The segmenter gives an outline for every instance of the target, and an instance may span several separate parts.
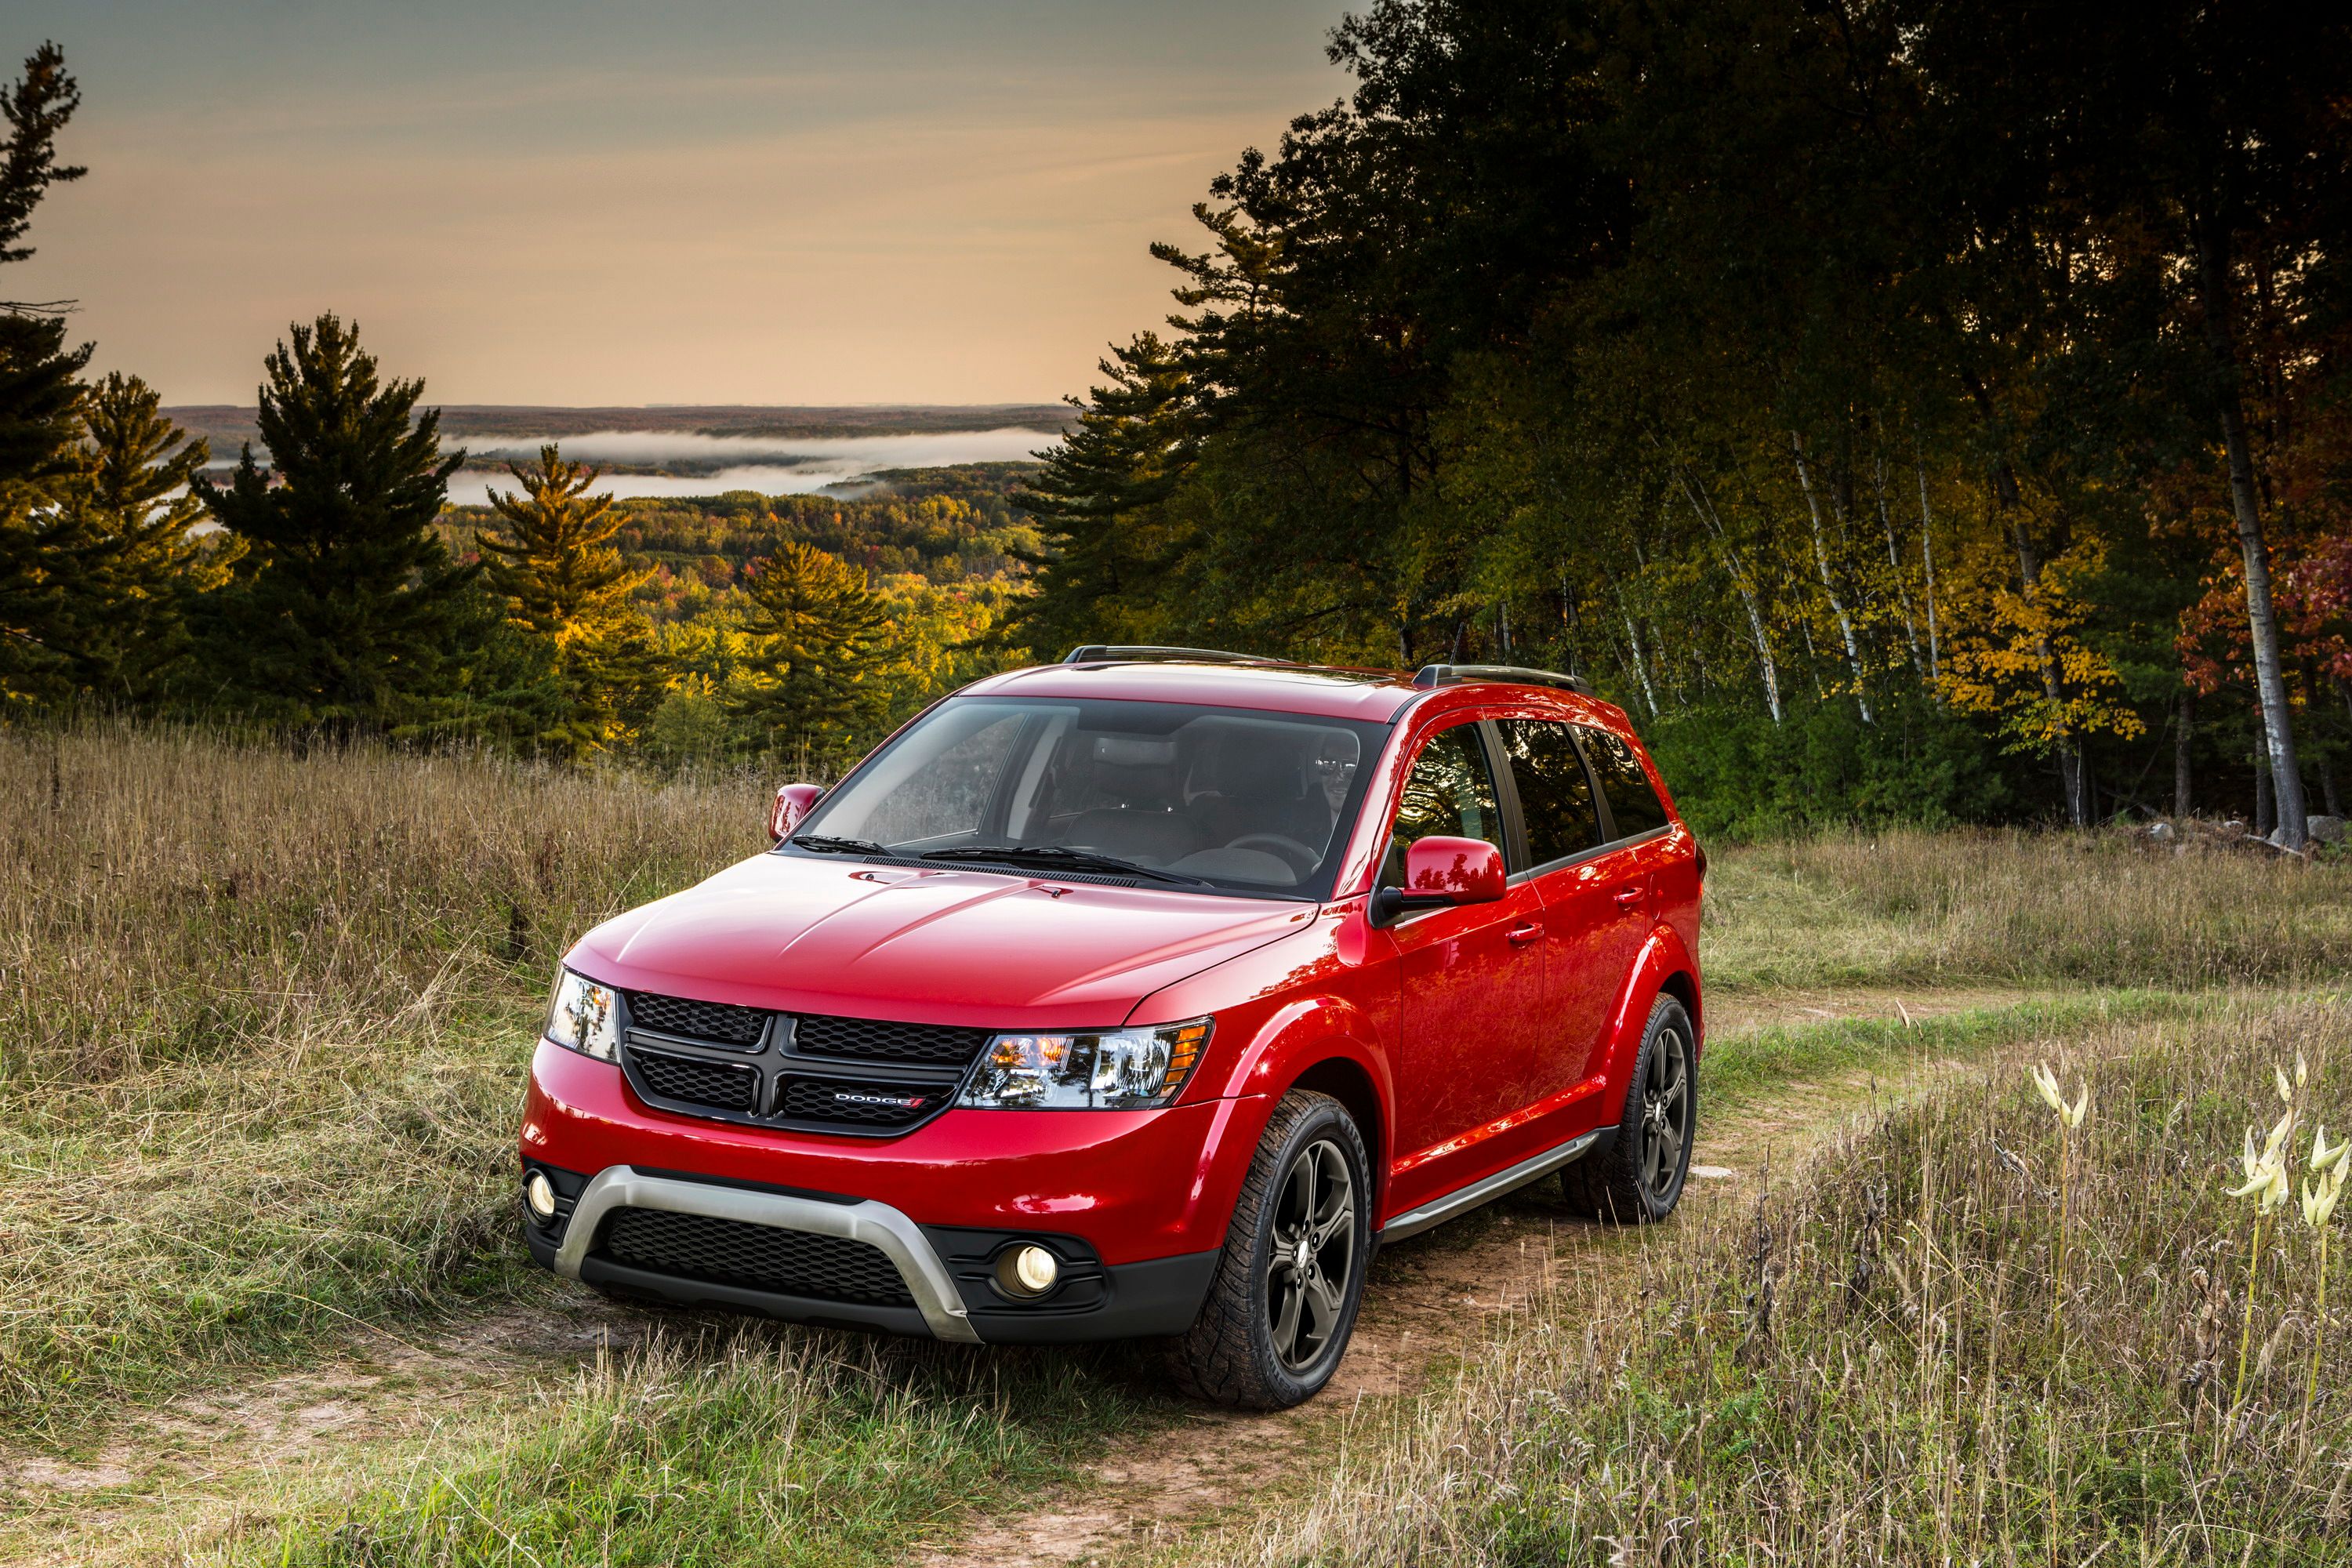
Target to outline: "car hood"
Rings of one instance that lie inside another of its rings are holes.
[[[775,1010],[1003,1028],[1116,1026],[1150,993],[1304,927],[1318,906],[1201,894],[1177,889],[1105,885],[955,868],[912,868],[772,853],[740,863],[697,886],[612,920],[583,937],[568,962],[593,979],[628,990],[655,991]]]

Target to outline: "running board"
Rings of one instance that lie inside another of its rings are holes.
[[[1378,1239],[1383,1245],[1422,1233],[1477,1206],[1505,1195],[1582,1157],[1601,1140],[1603,1131],[1613,1132],[1612,1129],[1594,1130],[1391,1220],[1381,1230]]]

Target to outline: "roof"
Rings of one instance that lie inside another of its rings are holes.
[[[1174,658],[1105,659],[1031,668],[988,678],[964,689],[967,695],[1153,700],[1389,722],[1420,701],[1449,708],[1492,700],[1499,689],[1542,700],[1542,706],[1601,716],[1617,712],[1607,704],[1553,688],[1484,679],[1455,681],[1433,688],[1416,684],[1412,676],[1399,671],[1265,661],[1250,663]]]
[[[1272,663],[1248,664],[1157,660],[1109,661],[1036,667],[992,677],[965,689],[965,694],[1167,701],[1388,722],[1422,692],[1399,672]]]

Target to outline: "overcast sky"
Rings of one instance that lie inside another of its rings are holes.
[[[1104,344],[1160,320],[1171,275],[1144,253],[1154,237],[1192,242],[1189,205],[1245,145],[1272,145],[1290,115],[1331,101],[1348,86],[1321,52],[1342,0],[8,0],[0,47],[13,61],[54,37],[85,90],[63,152],[90,174],[53,191],[34,221],[36,257],[0,274],[7,298],[79,298],[78,330],[99,343],[94,367],[141,373],[174,403],[251,402],[262,356],[289,322],[331,308],[354,318],[389,372],[426,376],[430,399],[445,403],[963,403],[1047,400],[1086,386]]]

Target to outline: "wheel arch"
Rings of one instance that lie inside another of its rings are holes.
[[[1704,1039],[1697,967],[1679,934],[1670,926],[1661,924],[1654,929],[1632,966],[1611,1018],[1605,1079],[1612,1093],[1622,1093],[1658,995],[1672,994],[1691,1016],[1696,1055]]]
[[[1305,1089],[1326,1094],[1340,1102],[1353,1119],[1365,1141],[1370,1173],[1373,1186],[1372,1209],[1376,1216],[1385,1197],[1387,1139],[1383,1101],[1370,1073],[1352,1055],[1334,1054],[1310,1063],[1294,1077],[1286,1089]]]

